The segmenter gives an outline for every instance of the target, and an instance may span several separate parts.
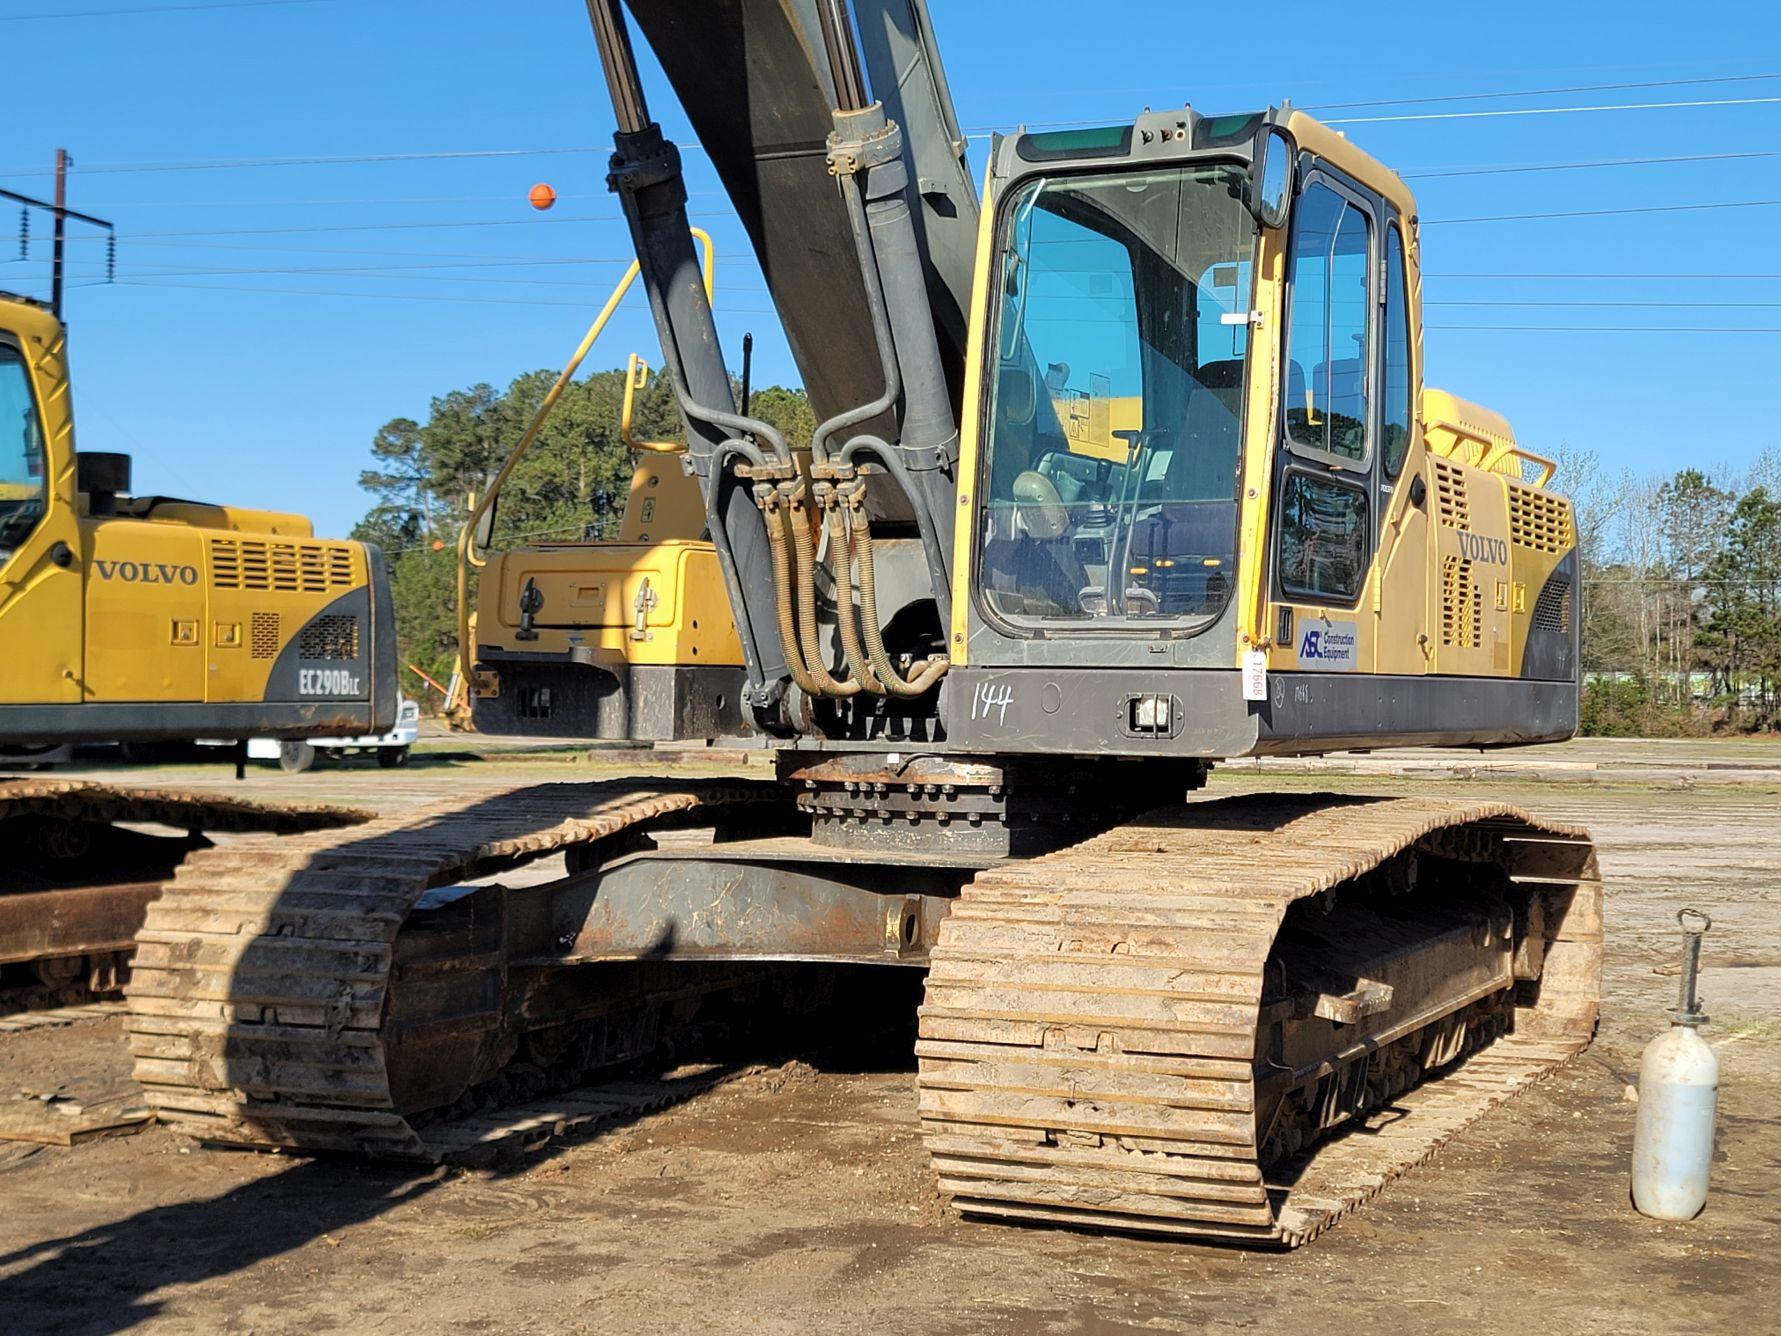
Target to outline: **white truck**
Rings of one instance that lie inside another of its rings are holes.
[[[350,737],[320,737],[307,740],[282,740],[271,738],[256,738],[248,740],[247,753],[249,760],[276,761],[286,773],[301,773],[310,770],[323,750],[340,757],[355,752],[373,752],[376,756],[378,765],[385,768],[396,768],[405,765],[418,734],[420,714],[418,704],[404,695],[400,702],[394,727],[387,734]]]

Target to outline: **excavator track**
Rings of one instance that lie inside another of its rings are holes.
[[[1586,1048],[1594,1032],[1600,965],[1600,885],[1586,832],[1537,821],[1504,804],[1272,795],[1164,808],[1057,853],[982,873],[966,888],[941,927],[932,958],[918,1041],[920,1119],[943,1194],[968,1215],[1276,1246],[1298,1246],[1434,1152],[1468,1123]],[[1363,1021],[1366,992],[1317,1003],[1351,1024],[1321,1023],[1330,1040],[1319,1061],[1281,1061],[1281,978],[1294,967],[1282,924],[1301,901],[1311,927],[1326,906],[1341,921],[1343,898],[1377,891],[1395,869],[1404,912],[1431,914],[1468,879],[1481,879],[1523,900],[1514,987],[1452,997],[1446,1010]]]
[[[79,1004],[117,991],[147,905],[158,896],[179,862],[215,832],[258,832],[277,835],[344,828],[369,820],[370,813],[346,807],[271,803],[187,790],[122,786],[65,779],[0,777],[0,842],[8,851],[8,870],[0,882],[0,1014]],[[126,828],[133,825],[167,826],[181,835],[153,835]]]
[[[436,896],[447,927],[416,930],[426,894],[559,852],[599,848],[675,822],[705,821],[755,802],[785,802],[775,784],[615,784],[534,784],[379,819],[355,830],[275,840],[248,838],[191,857],[148,913],[128,994],[130,1038],[137,1078],[160,1119],[204,1140],[237,1145],[347,1151],[432,1162],[482,1151],[505,1135],[617,1116],[685,1098],[718,1078],[709,1071],[613,1085],[601,1094],[536,1106],[537,1087],[498,1079],[515,1051],[505,964],[474,909],[452,916],[450,892]],[[649,1050],[654,1012],[733,981],[721,972],[697,982],[643,965],[627,968],[618,996],[579,1000],[583,1018],[601,1029],[592,1069]],[[489,1119],[488,1109],[506,1105],[509,1117]]]
[[[933,947],[917,1045],[920,1122],[944,1194],[969,1215],[1277,1246],[1304,1243],[1481,1115],[1588,1046],[1596,1019],[1601,889],[1588,836],[1499,804],[1272,794],[1171,805],[1048,855],[999,863],[978,874],[952,902]],[[747,825],[791,809],[778,783],[545,784],[459,799],[343,832],[239,840],[192,857],[148,915],[128,997],[137,1076],[160,1118],[209,1142],[463,1161],[685,1099],[725,1077],[722,1067],[686,1068],[662,1078],[612,1070],[661,1047],[655,1017],[766,976],[747,967],[613,962],[592,986],[527,982],[530,957],[495,945],[525,913],[526,892],[460,885],[562,850],[585,869],[676,826]],[[580,1058],[543,1080],[549,1053],[579,1046]],[[539,1033],[581,1036],[538,1052],[526,1047]]]

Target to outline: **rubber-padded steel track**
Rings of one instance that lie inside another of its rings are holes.
[[[348,807],[266,802],[187,790],[119,786],[67,779],[0,778],[0,821],[33,815],[100,824],[119,822],[156,823],[194,831],[210,831],[291,833],[352,826],[368,820],[370,813]]]
[[[1160,810],[1061,852],[984,873],[965,889],[937,936],[920,1024],[920,1108],[923,1130],[943,1190],[963,1212],[1079,1226],[1288,1245],[1300,1244],[1434,1150],[1474,1118],[1587,1046],[1594,1029],[1600,962],[1600,889],[1585,832],[1541,823],[1504,804],[1303,795],[1231,799]],[[1257,1091],[1264,966],[1292,901],[1338,887],[1410,848],[1497,862],[1545,905],[1544,971],[1533,1001],[1518,994],[1513,1033],[1391,1103],[1389,1119],[1345,1126],[1301,1157],[1263,1173]]]
[[[660,819],[783,796],[777,785],[724,784],[550,784],[457,799],[372,822],[353,831],[279,839],[250,837],[195,855],[185,863],[143,927],[128,997],[136,1075],[161,1119],[204,1139],[234,1144],[359,1151],[407,1158],[438,1159],[459,1139],[444,1125],[417,1127],[392,1098],[385,1018],[401,971],[398,934],[425,890],[487,875],[571,847],[595,844]],[[498,962],[467,959],[454,963],[463,970],[499,968]],[[442,1014],[432,1023],[451,1027],[460,1018]]]
[[[370,820],[371,812],[344,807],[265,802],[192,790],[124,786],[55,778],[0,778],[0,846],[8,850],[8,865],[0,874],[0,963],[9,973],[0,987],[0,1013],[74,1002],[114,992],[143,912],[180,859],[209,833],[253,831],[280,834],[344,828]],[[126,822],[166,826],[183,833],[178,839],[132,832]],[[72,966],[66,977],[33,978],[33,972],[59,965]]]

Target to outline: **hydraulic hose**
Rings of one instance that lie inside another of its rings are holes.
[[[797,608],[800,637],[799,653],[820,694],[841,698],[852,697],[862,689],[862,681],[857,677],[842,682],[831,675],[823,662],[818,629],[814,580],[815,555],[807,514],[803,481],[799,480],[791,484],[787,500],[787,515],[797,562]],[[839,619],[844,626],[851,610],[845,605],[838,607]]]
[[[852,571],[854,556],[851,534],[838,497],[832,490],[825,499],[825,518],[836,577],[836,598],[838,610],[838,623],[844,654],[853,677],[870,694],[882,696],[887,694],[885,687],[873,672],[861,643],[859,624],[853,613],[854,587]],[[839,560],[834,560],[833,554],[839,554]]]
[[[806,665],[796,622],[796,603],[793,596],[786,530],[787,519],[778,489],[767,487],[757,493],[757,501],[761,508],[771,555],[778,627],[787,666],[797,686],[810,698],[823,694],[823,687]]]
[[[875,569],[870,521],[861,496],[850,500],[850,523],[853,528],[852,548],[859,562],[860,617],[866,641],[868,661],[875,676],[888,694],[906,699],[921,696],[934,686],[950,667],[949,660],[943,656],[932,657],[908,679],[904,679],[891,664],[878,623],[875,584]]]
[[[892,474],[911,501],[918,532],[922,542],[942,628],[951,625],[951,591],[939,538],[934,529],[931,517],[921,505],[905,466],[896,449],[880,438],[862,434],[851,439],[836,458],[839,465],[851,464],[855,455],[862,452],[872,455]]]

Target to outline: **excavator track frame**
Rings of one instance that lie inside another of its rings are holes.
[[[547,784],[447,801],[344,832],[281,840],[249,838],[192,857],[147,915],[127,996],[136,1076],[160,1119],[209,1142],[347,1152],[432,1162],[487,1144],[487,1128],[466,1134],[459,1119],[539,1092],[497,1083],[512,1053],[509,979],[499,945],[500,915],[481,919],[473,909],[444,931],[403,939],[402,932],[427,892],[561,853],[592,850],[683,819],[707,821],[749,804],[783,799],[773,784],[617,784]],[[638,977],[615,999],[550,999],[607,1029],[594,1065],[613,1065],[649,1050],[656,1009],[752,981],[751,971],[705,971],[698,979]],[[447,1074],[428,1085],[435,1065]]]
[[[1163,809],[1065,850],[978,876],[943,922],[934,948],[918,1043],[921,1125],[944,1192],[964,1214],[1256,1244],[1298,1246],[1434,1152],[1468,1123],[1586,1048],[1595,1030],[1601,951],[1600,884],[1593,850],[1583,830],[1541,822],[1506,804],[1274,795]],[[1265,1166],[1270,1048],[1265,1002],[1271,951],[1294,903],[1337,892],[1413,851],[1498,867],[1529,899],[1527,956],[1539,952],[1538,983],[1515,983],[1512,1030],[1465,1057],[1464,1020],[1488,1038],[1503,1018],[1451,1009],[1402,1031],[1372,1035],[1328,1063],[1333,1087],[1376,1081],[1377,1104],[1335,1119],[1304,1152]],[[1391,1072],[1394,1043],[1433,1043],[1448,1072],[1405,1093]]]
[[[146,911],[184,856],[206,845],[208,833],[257,831],[277,835],[341,828],[369,820],[371,813],[342,806],[271,803],[179,789],[124,786],[57,778],[0,777],[0,843],[9,850],[9,873],[0,883],[0,963],[8,977],[0,987],[0,1013],[64,1005],[118,992]],[[121,828],[142,823],[185,834],[149,835]]]

